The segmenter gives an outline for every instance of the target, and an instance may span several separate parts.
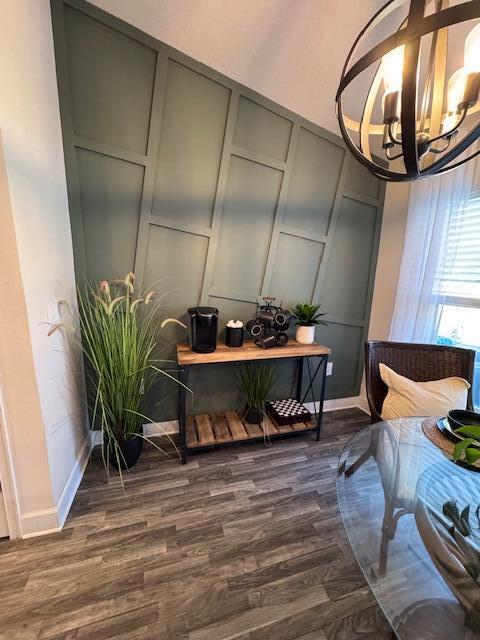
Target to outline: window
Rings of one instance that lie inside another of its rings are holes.
[[[480,407],[480,190],[474,190],[465,207],[452,214],[447,232],[448,244],[445,251],[445,260],[439,272],[435,288],[438,297],[437,340],[439,344],[455,345],[475,349],[477,353],[475,372],[474,402],[476,407]]]

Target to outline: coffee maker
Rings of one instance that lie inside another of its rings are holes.
[[[213,307],[193,307],[188,309],[188,313],[190,316],[191,327],[190,342],[192,350],[201,353],[210,353],[215,351],[217,342],[218,309]]]

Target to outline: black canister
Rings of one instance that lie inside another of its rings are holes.
[[[239,347],[243,346],[244,332],[243,326],[241,327],[232,327],[226,326],[226,346],[231,347]]]

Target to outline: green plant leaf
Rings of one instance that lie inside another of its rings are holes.
[[[465,451],[467,447],[471,445],[475,441],[471,438],[466,438],[455,445],[453,453],[453,459],[456,461],[460,459],[461,459],[462,455]]]
[[[477,461],[480,457],[480,449],[475,448],[471,447],[468,447],[465,451],[465,457],[468,462],[472,464]]]
[[[480,440],[480,425],[464,425],[464,426],[455,430],[455,433],[468,436],[474,438],[478,440]]]
[[[277,380],[274,369],[270,365],[263,363],[248,363],[240,367],[238,373],[238,381],[239,387],[243,394],[245,403],[249,407],[263,409],[266,400]]]
[[[291,311],[292,317],[295,318],[297,325],[311,325],[322,324],[326,325],[325,321],[318,320],[319,318],[325,315],[325,313],[318,313],[320,305],[304,302],[306,303],[298,303]]]

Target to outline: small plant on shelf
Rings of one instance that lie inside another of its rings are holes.
[[[315,337],[315,327],[318,325],[328,326],[328,323],[321,319],[326,313],[319,313],[320,305],[304,302],[306,303],[298,303],[291,312],[297,326],[296,335],[296,341],[303,344],[313,344]]]
[[[265,409],[265,403],[276,381],[276,377],[272,367],[263,363],[249,363],[241,366],[238,375],[238,382],[244,398],[245,404],[244,412],[242,417],[251,424],[261,424],[266,414]]]

